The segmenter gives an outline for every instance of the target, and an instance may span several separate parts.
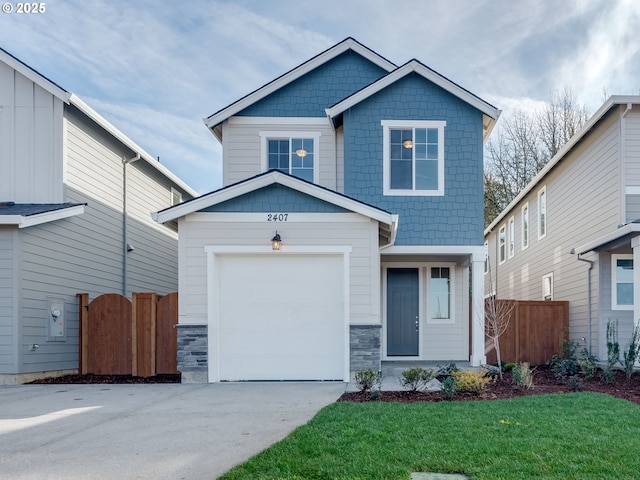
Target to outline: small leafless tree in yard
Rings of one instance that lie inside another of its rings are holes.
[[[499,300],[494,289],[489,259],[487,259],[488,265],[488,273],[490,285],[490,296],[484,300],[484,325],[485,335],[492,340],[496,351],[497,362],[500,378],[503,378],[501,355],[499,339],[507,329],[509,325],[513,311],[516,305],[515,300]]]

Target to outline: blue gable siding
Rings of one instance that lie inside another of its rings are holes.
[[[483,174],[482,113],[473,107],[415,73],[402,79],[345,112],[344,117],[345,161],[345,194],[388,211],[399,214],[399,225],[395,245],[483,245]],[[380,120],[445,120],[445,195],[429,197],[415,196],[383,196],[383,128]]]
[[[219,204],[200,210],[200,212],[227,212],[242,213],[265,212],[308,213],[349,213],[346,209],[278,184],[273,184]]]
[[[355,52],[349,50],[280,89],[238,113],[241,116],[290,117],[326,117],[325,109],[331,106],[365,86],[384,76],[387,72]]]

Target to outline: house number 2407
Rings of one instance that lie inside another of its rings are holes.
[[[286,222],[288,219],[288,213],[269,213],[271,214],[267,214],[267,221],[270,222]]]

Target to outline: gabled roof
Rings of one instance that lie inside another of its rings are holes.
[[[84,114],[141,158],[167,178],[181,188],[191,196],[196,196],[199,194],[143,149],[94,110],[75,94],[68,92],[58,85],[2,48],[0,48],[0,61],[5,63],[18,72],[45,90],[61,100],[65,103],[76,107]]]
[[[16,225],[20,228],[24,228],[66,218],[84,213],[84,208],[87,204],[81,203],[39,204],[17,204],[13,202],[4,202],[0,204],[0,225]]]
[[[631,106],[634,105],[640,105],[640,96],[635,95],[631,96],[611,96],[583,126],[556,154],[545,166],[513,200],[492,222],[485,230],[484,235],[488,235],[511,211],[525,197],[535,188],[556,165],[560,163],[583,138],[587,136],[600,120],[613,108],[623,105]]]
[[[279,184],[313,197],[376,220],[385,226],[387,235],[391,243],[394,239],[398,217],[386,211],[328,189],[276,170],[270,170],[250,178],[187,201],[152,214],[152,218],[159,223],[166,223],[187,215],[241,196],[273,184]]]
[[[326,113],[333,121],[345,111],[399,80],[412,73],[416,73],[464,101],[479,110],[483,113],[483,139],[487,139],[500,115],[501,111],[492,105],[418,61],[413,59],[385,76],[351,95],[338,103],[326,109]]]
[[[270,82],[203,120],[206,126],[213,131],[220,123],[274,92],[349,50],[352,50],[388,72],[394,71],[398,67],[391,62],[349,36],[344,40]]]
[[[25,77],[64,102],[68,104],[71,94],[55,83],[8,52],[0,47],[0,61],[5,63]]]

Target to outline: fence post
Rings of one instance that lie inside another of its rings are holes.
[[[88,345],[88,338],[89,334],[88,327],[88,319],[89,297],[89,293],[77,293],[79,312],[79,347],[78,351],[79,357],[78,361],[79,373],[83,375],[87,373]]]

